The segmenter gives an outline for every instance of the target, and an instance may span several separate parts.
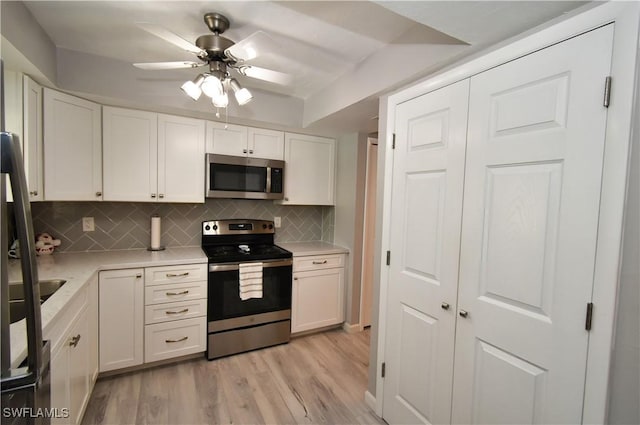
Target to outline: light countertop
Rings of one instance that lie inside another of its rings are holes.
[[[199,246],[185,248],[169,248],[163,251],[131,250],[123,250],[99,252],[65,253],[55,253],[51,255],[37,257],[38,279],[63,279],[67,281],[59,290],[42,304],[41,309],[43,335],[46,336],[59,314],[67,304],[99,271],[106,270],[175,265],[207,263],[207,258]],[[25,319],[11,325],[11,349],[12,367],[17,367],[26,356],[26,342]],[[20,260],[9,260],[9,282],[21,281]]]
[[[277,245],[293,253],[294,257],[304,256],[338,254],[347,254],[349,253],[348,249],[343,247],[326,242],[320,241],[313,241],[309,242],[293,242],[277,243]]]

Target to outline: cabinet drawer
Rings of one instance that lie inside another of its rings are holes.
[[[294,272],[298,271],[315,270],[331,268],[344,267],[344,254],[333,254],[331,255],[308,256],[300,257],[295,257],[293,263],[293,270]]]
[[[149,305],[145,307],[145,324],[151,324],[171,321],[204,316],[206,316],[207,300],[205,299],[192,300],[194,301],[177,302],[162,304]]]
[[[201,281],[199,282],[189,282],[178,284],[173,284],[153,286],[147,286],[145,289],[145,305],[150,305],[162,303],[200,299],[207,297],[207,281]]]
[[[207,279],[207,264],[192,264],[190,265],[177,266],[155,267],[145,268],[145,286],[172,284],[183,282],[189,282],[205,280]]]
[[[147,363],[200,352],[204,352],[206,348],[206,317],[197,317],[199,318],[188,319],[150,325],[145,326],[145,363]]]

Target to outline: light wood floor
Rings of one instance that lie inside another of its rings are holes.
[[[318,424],[385,424],[364,404],[364,393],[366,389],[369,351],[369,331],[349,335],[340,329],[297,338],[287,344],[211,361],[197,359],[114,377],[98,379],[83,420],[83,424]]]

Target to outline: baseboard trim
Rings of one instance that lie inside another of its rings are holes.
[[[367,406],[374,412],[376,411],[376,398],[367,390],[364,395],[364,400]]]
[[[342,327],[344,331],[346,331],[348,333],[356,333],[362,331],[360,324],[350,324],[346,322],[344,322]]]

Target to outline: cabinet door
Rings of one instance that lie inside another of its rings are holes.
[[[70,371],[68,357],[69,348],[67,339],[65,337],[62,342],[56,348],[52,347],[50,366],[50,406],[55,409],[61,414],[56,416],[62,416],[63,409],[67,409],[71,417],[70,406],[69,375]],[[52,425],[68,425],[70,422],[70,417],[66,418],[60,417],[53,417],[51,420]]]
[[[44,106],[44,126],[45,200],[59,200],[94,201],[102,199],[102,158],[100,105],[46,88],[44,88],[43,96]]]
[[[90,382],[89,359],[90,349],[89,326],[86,308],[78,317],[67,338],[69,369],[69,404],[71,423],[75,424],[79,423],[90,396]]]
[[[248,154],[253,157],[280,160],[284,160],[284,132],[250,127],[248,130]]]
[[[156,201],[157,189],[158,155],[157,150],[157,114],[149,112],[108,107],[103,107],[103,152],[104,182],[103,199],[110,201]]]
[[[137,365],[143,363],[144,288],[143,269],[126,269],[100,272],[99,281],[99,336],[100,368],[101,372]]]
[[[292,290],[292,333],[310,330],[344,322],[344,268],[330,269],[295,273]]]
[[[158,115],[158,200],[168,202],[181,202],[204,203],[205,139],[205,122],[201,120],[167,115]]]
[[[304,205],[334,205],[335,179],[335,140],[322,137],[285,133],[285,181],[284,188],[285,196],[283,204]]]
[[[611,66],[613,25],[609,25],[471,77],[466,169],[460,258],[459,309],[468,313],[457,323],[453,404],[453,422],[461,423],[580,423],[582,419],[589,333],[585,329],[585,307],[591,301],[596,252],[607,109],[602,106],[602,88]]]
[[[208,121],[206,124],[206,152],[224,155],[243,156],[247,156],[248,152],[247,145],[247,127],[237,125]]]
[[[390,245],[392,255],[387,302],[385,360],[388,364],[383,403],[384,418],[390,423],[450,423],[450,417],[457,290],[461,223],[469,81],[465,80],[405,102],[396,108],[396,129],[397,138],[393,168],[392,227]]]
[[[88,333],[89,345],[89,369],[90,385],[92,386],[96,381],[99,370],[99,353],[98,349],[99,345],[98,337],[99,333],[98,312],[98,279],[96,276],[93,281],[89,284],[87,318],[89,329]]]
[[[23,76],[23,143],[25,167],[30,201],[42,201],[44,198],[43,181],[43,148],[42,87],[27,76]]]

